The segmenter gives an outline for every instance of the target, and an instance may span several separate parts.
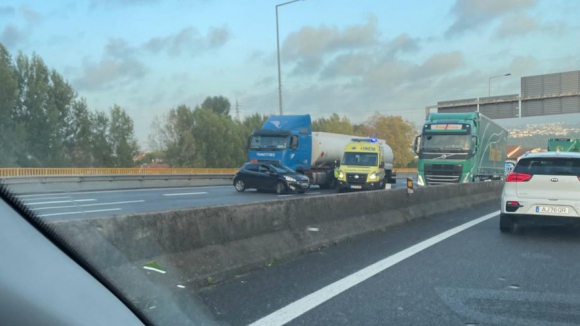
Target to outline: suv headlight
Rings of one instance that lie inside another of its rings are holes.
[[[296,179],[292,177],[288,176],[284,176],[285,180],[289,182],[296,182]]]
[[[340,179],[344,178],[344,174],[341,170],[338,175],[339,179]]]
[[[378,176],[374,173],[372,173],[371,175],[370,173],[369,179],[371,180],[375,180],[377,177]]]

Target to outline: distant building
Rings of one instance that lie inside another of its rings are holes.
[[[529,152],[532,153],[544,152],[547,151],[543,148],[526,148],[516,145],[509,145],[511,146],[507,146],[506,150],[507,154],[507,162],[511,163],[516,164],[520,157]]]

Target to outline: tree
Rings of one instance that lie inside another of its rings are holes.
[[[202,109],[207,109],[211,110],[218,115],[229,116],[231,105],[228,99],[222,96],[216,96],[212,97],[207,97],[204,101],[201,106]]]
[[[119,105],[114,105],[110,111],[110,115],[109,138],[111,145],[112,151],[115,157],[115,166],[122,167],[131,167],[135,165],[133,158],[139,153],[139,147],[134,134],[134,125],[132,120],[125,111]]]
[[[334,133],[350,135],[354,134],[353,126],[350,120],[346,116],[340,117],[338,114],[334,113],[328,118],[320,118],[312,122],[312,131],[318,131]]]
[[[0,166],[15,166],[17,162],[17,156],[16,149],[21,146],[19,137],[17,135],[15,125],[12,116],[12,111],[17,102],[18,80],[15,74],[15,68],[12,63],[12,59],[5,47],[0,43],[0,132]]]
[[[156,117],[152,124],[152,129],[153,133],[149,136],[149,144],[154,149],[163,151],[165,155],[167,163],[173,166],[183,167],[194,166],[203,166],[196,154],[197,149],[192,129],[194,124],[194,115],[192,110],[184,104],[174,109],[171,109],[167,114],[160,117]]]
[[[245,154],[245,147],[244,131],[239,123],[234,121],[223,115],[216,114],[213,110],[201,109],[194,110],[195,120],[193,130],[194,138],[196,142],[198,157],[203,159],[203,166],[208,167],[234,167],[239,165],[244,160]]]
[[[255,114],[245,117],[242,124],[246,129],[249,133],[248,132],[248,136],[255,130],[261,129],[264,123],[268,118],[268,116],[255,113]]]
[[[55,70],[48,67],[38,55],[34,54],[29,57],[21,53],[13,60],[4,46],[0,43],[0,131],[0,166],[90,166],[94,164],[102,166],[133,166],[133,155],[138,148],[133,129],[133,121],[120,107],[114,107],[111,111],[111,119],[103,112],[91,112],[84,99],[77,99],[77,94],[69,83]]]
[[[49,82],[46,107],[45,111],[47,122],[51,129],[49,135],[48,152],[51,154],[49,164],[53,166],[66,166],[72,163],[65,146],[73,116],[72,108],[76,97],[76,94],[70,85],[65,81],[63,77],[54,70],[51,70],[49,77]]]
[[[392,148],[394,157],[394,167],[406,167],[409,163],[413,161],[414,154],[411,150],[411,146],[414,140],[416,129],[412,123],[404,120],[401,116],[387,116],[376,113],[363,125],[365,126],[360,126],[358,130],[361,136],[367,136],[374,137],[385,140],[388,145]]]
[[[93,166],[93,153],[91,149],[92,145],[91,141],[92,137],[91,115],[85,100],[81,99],[73,102],[71,110],[71,114],[69,119],[66,133],[65,146],[72,166],[85,167]]]
[[[115,165],[115,160],[113,156],[113,149],[109,140],[109,118],[105,112],[99,111],[91,113],[89,117],[91,122],[91,150],[95,165],[103,167],[111,167]]]

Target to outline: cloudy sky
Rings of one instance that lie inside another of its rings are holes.
[[[280,23],[282,78],[285,114],[311,114],[314,118],[334,113],[347,115],[355,122],[361,122],[374,112],[400,115],[418,124],[424,116],[424,108],[439,101],[486,96],[488,91],[488,77],[508,73],[513,76],[492,80],[492,95],[519,93],[520,77],[580,69],[580,1],[567,0],[305,0],[280,7]],[[278,107],[276,52],[275,5],[285,0],[133,0],[25,1],[3,0],[0,4],[0,41],[13,53],[38,53],[48,65],[61,72],[93,109],[106,109],[115,103],[125,107],[134,119],[137,135],[145,146],[152,118],[180,104],[197,105],[207,96],[222,95],[239,104],[242,116],[254,113],[277,113]]]

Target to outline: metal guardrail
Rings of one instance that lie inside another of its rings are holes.
[[[238,168],[0,168],[0,177],[38,176],[69,176],[92,175],[172,175],[215,174],[233,174],[237,172]]]
[[[227,174],[181,174],[149,175],[72,175],[62,176],[58,175],[52,176],[33,176],[15,177],[1,178],[0,183],[5,185],[28,184],[66,183],[106,182],[141,181],[174,181],[178,180],[182,181],[189,180],[210,180],[214,179],[223,180],[227,180],[233,178],[233,174]]]
[[[129,175],[133,176],[142,175],[217,175],[221,174],[232,175],[237,172],[238,168],[0,168],[0,177],[16,177],[33,176],[37,177],[44,176],[100,176]],[[395,168],[394,171],[398,173],[417,173],[417,168]]]

